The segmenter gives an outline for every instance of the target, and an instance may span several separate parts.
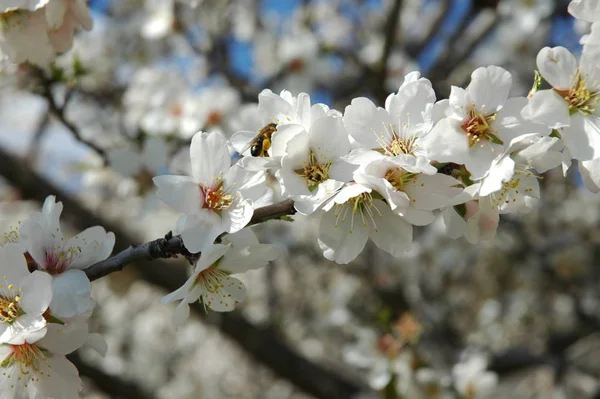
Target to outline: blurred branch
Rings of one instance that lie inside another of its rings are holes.
[[[109,374],[83,361],[77,353],[73,353],[67,356],[67,357],[77,368],[81,376],[86,377],[91,380],[96,388],[114,399],[151,399],[155,397],[145,392],[136,384],[129,381],[125,381],[117,376]]]
[[[65,117],[65,112],[70,96],[71,91],[67,92],[64,103],[60,107],[57,103],[52,91],[52,87],[55,82],[45,77],[44,72],[39,70],[34,70],[34,74],[41,81],[41,94],[48,102],[49,109],[53,116],[54,116],[68,129],[75,139],[91,148],[96,152],[104,159],[106,154],[105,150],[101,148],[92,142],[84,138],[78,128]]]
[[[450,5],[450,0],[440,0],[441,4],[439,13],[428,29],[427,35],[420,42],[406,47],[406,51],[409,56],[414,59],[418,57],[423,51],[432,41],[439,32],[443,26],[443,22],[448,12]]]
[[[295,353],[273,328],[254,325],[237,312],[222,314],[211,313],[207,315],[202,305],[195,303],[191,307],[197,315],[203,317],[205,321],[217,326],[223,333],[233,340],[252,357],[305,392],[319,398],[328,399],[349,399],[360,395],[364,398],[374,397],[374,393],[355,379],[344,376],[306,359]],[[45,180],[31,169],[21,160],[0,148],[0,172],[11,184],[20,189],[24,196],[41,202],[49,195],[57,195],[57,200],[63,202],[65,215],[77,228],[82,229],[96,225],[100,225],[115,233],[118,239],[115,245],[115,251],[123,251],[134,245],[136,240],[119,226],[104,219],[84,207],[77,201]],[[150,261],[141,259],[136,262],[136,269],[142,279],[169,292],[179,288],[187,279],[187,268],[159,260]],[[267,217],[264,213],[256,211],[261,217]]]
[[[383,103],[383,102],[387,96],[387,91],[385,88],[385,81],[387,77],[387,69],[388,61],[392,52],[393,47],[396,38],[402,5],[402,0],[394,0],[394,2],[384,29],[384,44],[382,54],[378,66],[379,68],[376,75],[376,84],[374,88],[374,93],[377,98]]]

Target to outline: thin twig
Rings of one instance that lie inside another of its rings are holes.
[[[180,235],[161,238],[136,246],[131,246],[124,250],[105,260],[96,263],[85,270],[87,275],[91,281],[98,279],[114,272],[120,271],[127,265],[140,260],[167,259],[180,255],[191,256],[184,245]],[[281,202],[256,209],[249,225],[253,225],[284,216],[295,214],[294,202],[291,200],[286,200]]]

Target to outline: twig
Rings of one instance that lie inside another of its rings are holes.
[[[356,378],[350,378],[304,358],[291,349],[275,330],[254,325],[237,312],[204,317],[205,322],[214,324],[224,333],[255,359],[305,392],[318,398],[337,399],[348,399],[357,397],[366,398],[378,397]],[[134,245],[135,240],[119,226],[99,217],[33,171],[27,164],[0,148],[0,173],[12,184],[20,189],[24,197],[42,201],[49,195],[56,195],[58,200],[63,202],[65,216],[70,218],[78,229],[83,229],[96,225],[100,225],[113,232],[118,238],[114,248],[119,251]],[[136,263],[136,270],[142,280],[168,291],[173,291],[181,286],[187,278],[187,272],[185,268],[167,264],[160,260],[148,261],[143,259]],[[195,303],[191,307],[197,315],[205,316],[205,310],[201,304]],[[261,212],[257,212],[260,217],[267,217]],[[279,203],[277,209],[286,209]]]
[[[184,245],[180,235],[157,239],[140,245],[133,245],[111,257],[107,259],[90,266],[85,271],[90,280],[93,281],[114,272],[120,271],[127,265],[140,260],[167,259],[180,255],[191,256]],[[249,225],[253,225],[283,216],[295,214],[294,202],[291,200],[287,200],[274,204],[256,209]]]
[[[70,361],[76,366],[81,376],[89,378],[97,389],[108,395],[114,399],[150,399],[155,397],[146,392],[137,384],[133,382],[124,380],[118,376],[111,375],[100,369],[89,364],[81,359],[77,353],[73,353],[67,356]]]
[[[385,81],[387,77],[387,65],[392,52],[393,45],[394,45],[398,28],[399,19],[402,6],[402,0],[395,0],[386,23],[384,34],[385,38],[382,55],[378,65],[379,69],[376,75],[376,84],[374,88],[376,96],[382,104],[387,96],[387,92],[385,88]]]

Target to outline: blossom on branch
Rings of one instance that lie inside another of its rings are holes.
[[[52,301],[49,307],[53,315],[59,318],[71,318],[89,312],[93,307],[94,303],[91,297],[91,284],[84,271],[88,267],[97,262],[106,259],[111,253],[116,239],[112,232],[107,232],[100,226],[91,227],[73,237],[66,239],[62,232],[59,219],[63,209],[62,202],[55,203],[55,196],[49,196],[45,201],[41,212],[34,213],[29,219],[23,222],[20,232],[26,243],[26,249],[38,269],[47,273],[52,276]]]
[[[246,296],[246,288],[240,280],[230,275],[262,267],[279,256],[280,252],[276,246],[265,244],[260,244],[254,233],[249,229],[245,229],[236,233],[224,235],[221,239],[221,244],[214,244],[206,246],[195,266],[193,274],[182,287],[161,299],[165,303],[181,300],[173,315],[173,324],[180,327],[189,315],[189,304],[199,301],[203,304],[205,308],[220,312],[233,310],[237,304],[243,301]]]

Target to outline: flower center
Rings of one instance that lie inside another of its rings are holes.
[[[154,174],[143,167],[138,174],[136,178],[138,185],[139,189],[139,193],[143,195],[153,189],[154,185],[153,180]]]
[[[0,284],[0,322],[11,324],[20,316],[25,313],[20,309],[19,304],[21,297],[19,294],[22,290],[20,289],[16,292],[13,284],[3,285],[5,284]],[[3,278],[6,283],[7,277],[5,275]]]
[[[82,251],[81,247],[71,247],[66,250],[59,250],[56,248],[51,248],[46,250],[45,270],[50,274],[54,275],[62,273],[66,270],[73,261],[79,257]]]
[[[305,63],[303,59],[299,58],[295,58],[288,63],[287,67],[289,71],[294,73],[299,72],[300,72],[304,69],[305,65]]]
[[[404,170],[400,168],[395,168],[387,171],[384,177],[396,190],[400,191],[404,191],[404,187],[409,183],[415,180],[418,175],[417,173],[411,173]]]
[[[376,345],[378,351],[389,358],[392,359],[398,356],[402,347],[401,343],[396,340],[390,333],[388,333],[378,339]]]
[[[207,125],[218,125],[222,122],[223,118],[222,114],[221,113],[217,111],[212,111],[208,116],[206,122]]]
[[[25,382],[25,387],[27,384],[23,379],[22,375],[26,376],[32,372],[35,374],[44,375],[45,373],[40,366],[42,366],[41,362],[45,362],[47,360],[42,350],[35,344],[24,343],[20,345],[12,345],[12,352],[0,363],[0,367],[5,368],[11,368],[16,366],[21,375],[17,375],[15,380],[14,378],[11,383],[21,383]],[[13,377],[10,373],[4,372],[2,376],[8,379],[13,378]],[[11,384],[11,389],[15,386]]]
[[[224,280],[228,278],[229,274],[219,268],[218,266],[220,259],[212,265],[199,273],[194,282],[194,285],[198,286],[202,293],[202,300],[204,307],[211,307],[212,303],[212,298],[205,294],[211,293],[219,297],[223,295],[219,292],[225,288]],[[231,294],[225,294],[229,296]]]
[[[375,219],[376,213],[379,218],[383,218],[378,209],[373,205],[373,196],[369,193],[362,193],[357,196],[351,198],[345,203],[336,205],[335,210],[336,222],[334,227],[338,227],[340,219],[342,223],[345,223],[349,210],[351,213],[350,217],[351,223],[349,233],[352,233],[354,226],[354,222],[355,216],[360,215],[363,228],[367,226],[367,220],[370,220],[373,226],[375,233],[379,231],[376,225]]]
[[[465,397],[469,399],[473,399],[477,397],[477,390],[474,383],[473,382],[469,382],[466,387],[465,390]]]
[[[381,134],[372,130],[375,134],[380,148],[376,151],[389,156],[395,156],[403,154],[412,154],[415,152],[417,145],[415,144],[416,136],[408,134],[401,135],[395,130],[399,129],[403,132],[410,127],[410,123],[401,123],[397,128],[391,125],[386,125],[384,122],[383,127],[383,131]]]
[[[498,114],[494,113],[490,114],[479,112],[473,107],[469,110],[467,121],[463,123],[462,128],[466,133],[469,143],[470,148],[484,140],[497,144],[503,144],[502,140],[497,136],[497,132],[491,126],[492,122],[496,120]]]
[[[596,106],[599,101],[598,92],[593,92],[589,89],[586,81],[578,73],[577,78],[577,83],[569,90],[555,90],[558,94],[562,96],[569,105],[569,111],[571,115],[580,112],[584,115],[590,115],[596,111]]]
[[[17,243],[19,240],[19,234],[17,230],[12,230],[7,233],[4,233],[3,237],[0,240],[0,244]]]
[[[170,106],[168,110],[170,115],[175,118],[179,118],[183,116],[183,108],[182,104],[178,103],[176,103],[171,106]]]
[[[388,148],[389,152],[394,156],[404,154],[412,154],[412,146],[414,142],[414,137],[406,141],[399,137],[395,137],[391,143]]]
[[[216,186],[210,188],[206,188],[200,185],[198,185],[204,197],[204,201],[203,208],[212,210],[217,212],[221,211],[230,207],[233,201],[234,197],[233,195],[227,192],[224,188],[222,180],[220,180]]]
[[[530,184],[526,183],[531,178],[537,179],[539,177],[522,166],[516,166],[513,178],[509,181],[503,183],[502,190],[491,195],[492,205],[495,209],[503,205],[517,202],[517,198],[533,193],[533,189]]]
[[[311,149],[308,162],[303,163],[303,168],[294,171],[305,180],[307,184],[309,191],[314,191],[320,183],[326,181],[329,177],[328,175],[331,164],[331,162],[323,163],[319,163],[316,155]]]

